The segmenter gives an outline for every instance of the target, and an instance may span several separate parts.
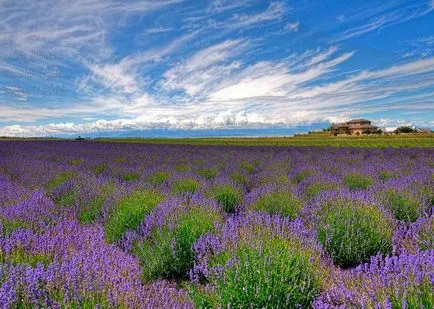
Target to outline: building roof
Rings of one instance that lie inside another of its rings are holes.
[[[332,128],[338,129],[339,128],[347,128],[350,126],[347,124],[343,123],[337,123],[339,124],[334,124],[333,123]]]
[[[346,122],[346,123],[361,122],[371,122],[370,120],[364,119],[353,119]]]
[[[364,124],[362,125],[355,125],[349,126],[349,129],[377,129],[378,127],[368,124]]]

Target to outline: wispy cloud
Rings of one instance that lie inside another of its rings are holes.
[[[235,9],[248,6],[254,2],[254,0],[240,0],[236,1],[230,0],[212,0],[207,8],[207,12],[211,13],[216,14]]]
[[[403,41],[407,57],[375,57],[380,51],[369,51],[356,45],[350,47],[343,41],[373,32],[381,40],[382,29],[427,15],[433,11],[432,2],[398,0],[377,5],[363,4],[360,8],[337,11],[339,30],[330,30],[337,38],[332,44],[323,37],[325,32],[317,32],[310,24],[310,12],[301,15],[302,7],[290,8],[286,2],[245,0],[239,1],[218,0],[202,2],[169,0],[153,1],[78,0],[74,5],[66,2],[50,0],[35,2],[27,1],[21,2],[5,1],[0,4],[0,92],[0,135],[53,135],[57,134],[162,128],[181,129],[250,128],[282,127],[321,121],[338,121],[342,118],[372,113],[374,121],[377,113],[396,112],[416,115],[425,112],[425,119],[434,106],[434,63],[431,34],[425,29],[421,38],[408,37]],[[41,95],[40,91],[61,87],[66,94]],[[71,72],[70,77],[49,78],[67,72]],[[58,120],[67,117],[68,121]]]
[[[169,27],[158,27],[154,28],[146,29],[144,33],[147,35],[159,34],[168,32],[173,31],[173,28]]]
[[[261,23],[268,22],[280,19],[286,11],[287,9],[283,2],[272,2],[265,11],[255,14],[241,14],[237,13],[233,15],[228,24],[229,27],[246,27]]]
[[[291,23],[286,24],[284,28],[286,31],[291,32],[297,32],[299,29],[300,24],[297,20],[297,22]]]
[[[350,28],[339,34],[335,40],[337,42],[360,36],[361,35],[377,30],[382,29],[406,22],[410,20],[424,16],[432,12],[434,8],[432,5],[432,1],[428,3],[420,1],[413,4],[407,7],[403,8],[399,6],[398,7],[394,7],[388,11],[378,16],[372,17],[369,21],[365,22],[358,26]],[[345,22],[345,18],[343,15],[339,15],[338,19]],[[363,14],[359,13],[359,18],[361,18]],[[371,13],[376,11],[372,8]],[[355,14],[356,18],[357,14]]]

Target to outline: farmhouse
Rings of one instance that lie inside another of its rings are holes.
[[[355,135],[368,134],[377,132],[378,128],[378,127],[372,125],[370,120],[362,119],[354,119],[344,123],[334,124],[332,124],[331,129],[331,134],[336,135],[340,134]]]

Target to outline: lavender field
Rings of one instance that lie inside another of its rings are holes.
[[[370,148],[156,145],[61,141],[6,141],[0,144],[0,308],[342,308],[434,308],[434,148]]]

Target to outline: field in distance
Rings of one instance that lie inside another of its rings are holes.
[[[178,144],[201,145],[228,145],[251,146],[324,146],[347,147],[420,147],[425,148],[430,147],[434,147],[434,134],[430,133],[420,134],[379,135],[338,137],[330,136],[328,132],[298,135],[293,137],[224,137],[218,138],[214,137],[210,138],[100,138],[95,140],[102,142],[138,143],[159,144]]]

